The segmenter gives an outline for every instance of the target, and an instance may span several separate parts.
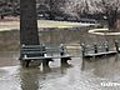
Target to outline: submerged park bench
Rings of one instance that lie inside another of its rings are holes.
[[[109,55],[114,55],[118,53],[119,52],[118,47],[118,46],[115,42],[115,50],[110,50],[110,48],[108,44],[106,43],[102,45],[98,45],[96,44],[92,45],[88,45],[88,46],[82,43],[81,45],[82,49],[82,57],[84,58],[88,58],[95,57],[93,58],[98,57]]]
[[[66,53],[65,50],[64,46],[61,44],[61,46],[55,47],[47,47],[44,45],[22,45],[20,52],[20,56],[19,61],[20,59],[23,63],[24,61],[24,66],[27,67],[29,67],[29,63],[32,61],[39,60],[43,63],[44,66],[48,66],[50,61],[54,61],[54,59],[61,59],[61,64],[67,64],[67,61],[70,60],[71,60],[71,56]]]

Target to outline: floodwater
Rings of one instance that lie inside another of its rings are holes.
[[[75,50],[68,50],[69,53],[74,56],[70,62],[69,60],[70,67],[65,66],[61,66],[60,61],[59,59],[55,60],[55,61],[50,63],[50,68],[48,69],[44,69],[41,64],[41,66],[36,68],[35,67],[25,68],[21,67],[21,66],[18,59],[19,57],[19,52],[13,52],[15,51],[7,52],[0,52],[0,90],[120,90],[120,56],[119,54],[114,56],[109,57],[107,56],[100,58],[93,59],[95,58],[93,58],[89,60],[83,60],[81,56],[80,49],[70,48]],[[41,29],[40,34],[40,39],[41,43],[49,44],[47,43],[58,44],[63,43],[71,45],[76,44],[80,44],[81,42],[85,42],[90,44],[95,42],[99,43],[99,44],[104,42],[106,40],[110,41],[111,44],[114,39],[119,38],[117,37],[105,37],[101,36],[91,35],[86,32],[84,33],[82,29],[66,30],[53,30],[55,29],[50,30],[46,29],[44,33]],[[18,33],[15,32],[14,37],[12,33],[11,36],[15,43],[19,44],[18,41]],[[79,47],[79,46],[80,45],[76,46]],[[7,40],[9,39],[4,39]]]
[[[55,61],[50,63],[50,69],[48,70],[46,69],[45,71],[42,67],[42,66],[36,68],[32,67],[28,68],[29,69],[23,68],[21,67],[17,58],[18,58],[19,54],[15,52],[7,52],[7,54],[4,53],[0,55],[0,60],[1,64],[0,71],[0,90],[120,90],[120,64],[119,55],[117,55],[109,57],[105,56],[105,57],[95,59],[93,58],[89,60],[84,60],[81,58],[81,54],[79,57],[73,57],[71,61],[69,61],[69,64],[73,65],[71,67],[61,66],[60,64],[60,60],[55,60]],[[7,66],[2,66],[3,64]],[[77,53],[80,51],[76,51]]]

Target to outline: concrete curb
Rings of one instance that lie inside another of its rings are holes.
[[[107,35],[120,35],[120,32],[102,32],[103,31],[109,31],[108,28],[102,28],[98,29],[93,29],[88,31],[88,33],[98,35],[104,35],[102,36]],[[101,32],[99,32],[100,30]]]

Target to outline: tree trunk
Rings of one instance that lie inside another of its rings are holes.
[[[37,20],[36,5],[36,0],[20,0],[20,44],[23,45],[23,44],[28,45],[38,45],[39,43],[39,38],[37,26]]]
[[[50,20],[54,20],[54,13],[53,15],[54,11],[53,13],[54,4],[53,0],[49,0],[49,7],[50,9],[49,14],[49,18]]]
[[[1,15],[1,19],[4,19],[4,15]]]
[[[116,28],[117,16],[117,10],[114,10],[110,12],[108,16],[108,26],[109,30],[115,30]]]

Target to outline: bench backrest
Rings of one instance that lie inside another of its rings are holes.
[[[59,47],[47,47],[40,45],[24,45],[26,46],[22,46],[21,49],[21,57],[24,57],[26,55],[28,57],[33,57],[37,56],[35,57],[40,56],[44,56],[45,54],[49,55],[53,54],[57,54],[62,55],[64,53],[64,49]]]

